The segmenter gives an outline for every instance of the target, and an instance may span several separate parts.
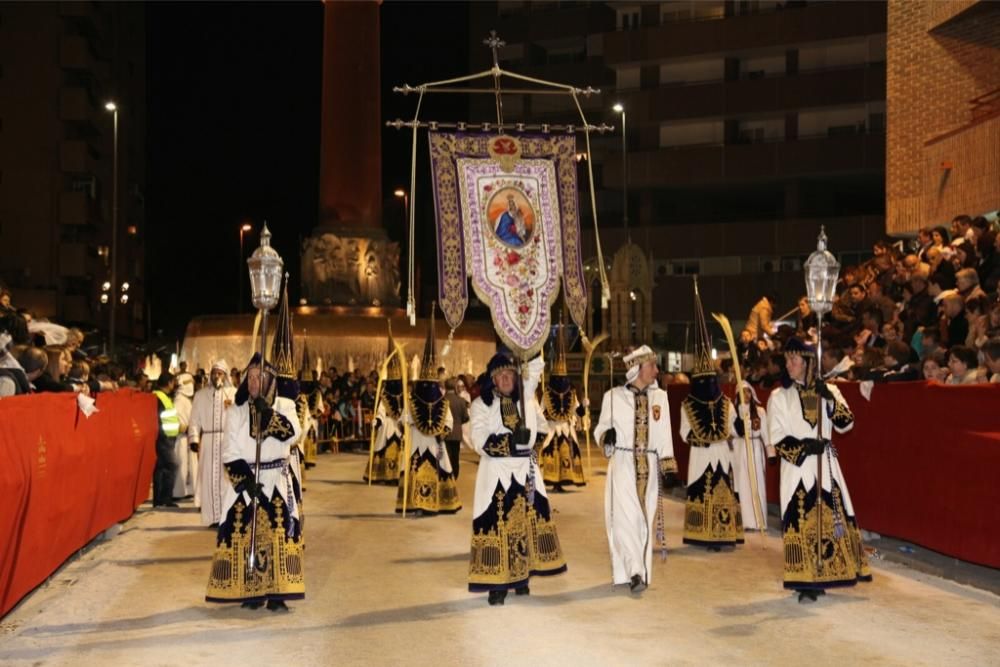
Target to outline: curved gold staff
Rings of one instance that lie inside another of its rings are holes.
[[[592,342],[583,334],[581,342],[585,350],[585,361],[583,378],[584,396],[584,414],[582,420],[585,434],[587,450],[587,459],[588,477],[592,477],[592,467],[591,450],[590,431],[591,423],[590,419],[589,394],[589,376],[593,355],[599,345],[608,338],[608,333],[602,333],[596,337]]]
[[[387,373],[388,365],[394,357],[398,357],[402,359],[401,351],[398,347],[392,353],[388,355],[381,365],[379,371],[379,377],[375,397],[375,411],[377,412],[380,401],[382,396],[383,386]],[[370,439],[368,474],[368,483],[371,487],[372,481],[374,450],[374,445],[377,433],[377,429],[373,427]],[[405,381],[404,383],[404,392],[405,390]]]
[[[759,531],[763,535],[766,531],[766,518],[760,505],[755,462],[751,437],[751,424],[744,423],[744,440],[747,457],[753,507]],[[742,388],[742,377],[739,362],[738,352],[730,323],[726,314],[712,313],[713,318],[719,323],[724,333],[729,346],[736,378],[738,406],[744,403]],[[752,414],[748,411],[748,422],[752,419]],[[749,409],[755,409],[750,404]]]
[[[398,354],[401,361],[401,376],[403,387],[403,439],[404,445],[403,460],[405,464],[402,471],[402,477],[400,481],[403,485],[402,517],[406,517],[406,511],[408,495],[408,484],[411,450],[411,425],[406,421],[410,414],[410,397],[408,377],[408,370],[403,345],[394,340],[395,350],[394,354]]]

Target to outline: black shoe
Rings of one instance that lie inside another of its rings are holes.
[[[515,588],[515,595],[520,596],[526,596],[530,595],[530,588],[526,585],[524,586]]]
[[[316,467],[316,463],[312,463],[308,462],[305,464],[306,469],[311,469],[315,467]]]
[[[798,601],[801,604],[811,603],[816,601],[818,593],[814,590],[803,590],[799,592]]]
[[[707,547],[708,551],[717,553],[721,552],[721,548],[722,547],[713,545]]]
[[[241,604],[241,608],[254,610],[258,609],[264,605],[264,602],[260,601],[246,601]]]
[[[171,502],[162,503],[156,504],[154,504],[154,507],[175,508],[179,507],[177,503],[171,501]]]
[[[266,605],[268,610],[274,612],[280,611],[287,612],[289,611],[289,609],[283,600],[268,600]]]
[[[554,487],[554,491],[557,493],[566,493],[566,489],[561,485],[563,484],[556,484]]]
[[[489,591],[488,604],[491,606],[504,605],[506,595],[506,591]]]
[[[633,575],[629,584],[630,588],[630,592],[635,593],[640,593],[646,589],[647,585],[645,581],[638,575]]]

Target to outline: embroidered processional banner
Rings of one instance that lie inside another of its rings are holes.
[[[495,330],[506,345],[528,358],[542,349],[551,327],[551,305],[556,301],[561,284],[571,317],[582,328],[585,320],[587,300],[581,253],[576,174],[576,137],[537,135],[513,137],[504,135],[430,132],[429,136],[437,222],[439,302],[447,322],[454,331],[462,322],[467,307],[469,277],[478,298],[489,305]]]

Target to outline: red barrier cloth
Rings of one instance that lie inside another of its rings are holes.
[[[1000,484],[996,482],[1000,466],[1000,385],[947,386],[923,382],[875,384],[869,402],[860,395],[858,383],[837,383],[855,416],[855,427],[847,434],[835,434],[833,438],[861,528],[905,540],[962,560],[1000,568],[1000,509]],[[689,392],[689,385],[668,385],[675,449],[682,479],[687,475],[688,447],[678,435],[680,405]],[[767,493],[769,502],[778,503],[778,465],[767,465]],[[765,405],[770,391],[757,389],[758,396]]]
[[[128,390],[97,394],[96,405],[99,411],[87,418],[77,408],[75,394],[40,394],[0,399],[0,495],[7,503],[0,514],[0,617],[10,610],[18,601],[55,571],[67,558],[111,525],[128,518],[148,498],[155,458],[155,442],[158,428],[156,399],[151,395]]]

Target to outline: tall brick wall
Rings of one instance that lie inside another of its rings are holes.
[[[945,222],[958,213],[979,213],[1000,207],[1000,114],[972,124],[969,100],[1000,88],[1000,3],[969,0],[940,1],[890,0],[888,4],[886,218],[886,229],[891,235],[912,232],[926,224]],[[942,168],[943,163],[950,163],[951,169]]]

